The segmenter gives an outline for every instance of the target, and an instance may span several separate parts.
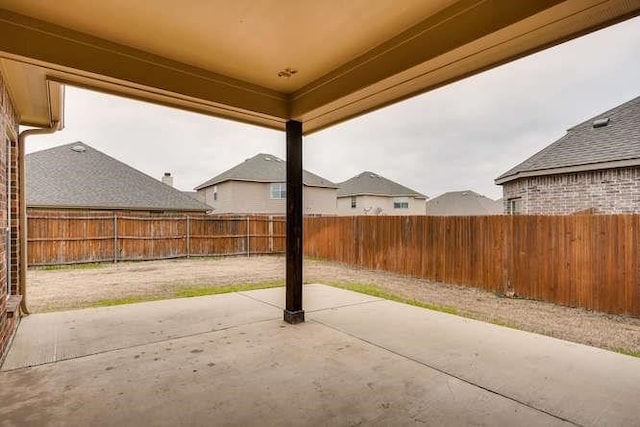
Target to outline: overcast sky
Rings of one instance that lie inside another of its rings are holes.
[[[625,22],[434,91],[335,126],[307,137],[304,144],[304,168],[335,182],[341,182],[364,170],[373,171],[432,197],[447,191],[472,189],[494,199],[502,196],[501,188],[492,182],[496,177],[562,136],[569,127],[640,95],[640,17]],[[284,133],[69,87],[66,93],[66,128],[52,136],[38,136],[27,138],[27,150],[31,152],[80,140],[156,178],[166,171],[174,174],[174,185],[181,190],[190,189],[260,151],[285,158]]]

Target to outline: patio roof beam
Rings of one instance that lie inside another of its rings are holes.
[[[301,122],[291,120],[286,123],[286,164],[287,178],[286,189],[287,193],[286,198],[286,299],[284,314],[284,321],[293,324],[304,322],[304,312],[302,306],[303,260],[303,150],[302,145],[303,139]]]
[[[43,68],[50,80],[184,109],[282,130],[289,115],[289,102],[287,96],[276,91],[126,46],[14,13],[0,8],[0,57]]]

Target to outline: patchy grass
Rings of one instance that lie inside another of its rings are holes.
[[[612,350],[615,351],[615,352],[626,355],[638,358],[640,358],[640,351],[631,350],[624,348],[617,348]]]
[[[513,322],[499,318],[493,318],[487,319],[472,312],[462,311],[455,307],[451,306],[431,303],[411,298],[407,298],[387,291],[377,286],[372,284],[343,281],[323,281],[328,285],[343,289],[361,293],[422,308],[445,313],[456,315],[467,318],[488,322],[496,325],[518,330],[523,330],[520,326]]]
[[[52,265],[33,267],[36,269],[47,271],[70,270],[84,270],[102,268],[105,264],[96,262],[94,263],[72,264],[56,265]]]
[[[142,295],[136,295],[119,298],[115,298],[103,299],[87,303],[83,306],[76,308],[91,307],[103,307],[130,304],[175,298],[185,298],[228,293],[235,292],[246,291],[284,286],[284,281],[271,281],[266,282],[235,284],[220,286],[189,287],[185,286],[173,290],[168,294]]]
[[[387,291],[375,285],[363,283],[343,281],[324,281],[325,284],[335,287],[365,294],[414,306],[431,310],[457,315],[459,312],[456,307],[437,304],[429,303],[415,299],[404,297]]]
[[[284,281],[275,281],[273,282],[266,282],[242,284],[236,284],[214,287],[214,286],[194,288],[192,287],[186,287],[180,288],[174,291],[174,297],[178,298],[203,296],[235,292],[255,290],[278,287],[284,286]]]
[[[518,330],[522,330],[522,328],[517,324],[513,322],[499,318],[493,318],[488,321],[491,323],[500,326]],[[464,317],[475,318],[472,316],[466,316]]]
[[[167,298],[166,296],[148,295],[140,295],[138,296],[132,296],[120,298],[115,298],[103,299],[88,303],[86,307],[104,307],[121,305],[138,303],[143,302],[153,301]],[[80,306],[76,308],[86,308],[84,306]]]

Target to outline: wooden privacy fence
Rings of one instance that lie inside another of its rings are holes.
[[[500,293],[514,292],[517,296],[612,313],[640,316],[640,215],[582,215],[578,216],[499,216],[477,217],[338,217],[306,218],[305,223],[305,255],[370,268],[384,270],[442,282],[466,285]]]
[[[304,255],[370,268],[384,270],[442,282],[466,285],[500,293],[514,292],[517,296],[612,313],[640,316],[640,215],[582,215],[576,216],[402,217],[305,217]],[[42,265],[174,258],[178,257],[283,253],[285,249],[285,223],[283,217],[187,217],[73,216],[53,217],[32,215],[28,217],[28,261],[31,266]]]
[[[98,216],[62,216],[28,215],[28,265],[33,266],[98,262],[108,262],[163,259],[184,257],[282,253],[285,249],[285,223],[282,217],[191,217],[187,216],[175,217]]]

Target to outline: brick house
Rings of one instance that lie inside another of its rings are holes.
[[[528,159],[496,178],[495,183],[503,186],[504,213],[517,214],[568,214],[584,212],[612,214],[640,212],[640,96],[570,128],[564,136]]]
[[[64,93],[62,85],[47,80],[46,75],[39,70],[5,58],[0,58],[0,361],[17,326],[20,314],[25,311],[24,298],[24,291],[26,275],[26,259],[23,255],[26,248],[26,241],[24,231],[26,227],[26,219],[24,199],[24,147],[26,136],[38,133],[49,133],[62,128],[63,118]],[[20,132],[19,125],[24,125],[41,128]]]

